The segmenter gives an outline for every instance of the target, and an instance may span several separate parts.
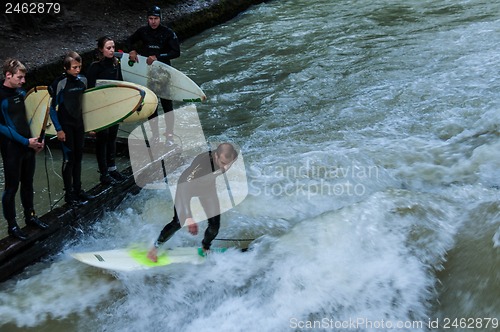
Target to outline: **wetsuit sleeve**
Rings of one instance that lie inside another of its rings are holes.
[[[126,43],[128,52],[135,49],[135,44],[137,44],[141,39],[141,34],[140,30],[142,29],[138,29],[128,38]]]
[[[174,203],[182,226],[187,218],[192,218],[192,213],[190,205],[191,199],[195,196],[197,196],[196,179],[199,175],[199,171],[203,171],[204,159],[206,158],[202,153],[194,159],[188,168],[184,170],[179,178]]]
[[[29,140],[21,135],[14,129],[15,127],[11,120],[7,110],[8,108],[8,100],[3,100],[1,104],[1,109],[2,115],[6,124],[7,125],[0,124],[0,134],[25,146],[29,146]]]
[[[176,34],[172,32],[172,35],[168,37],[167,43],[168,47],[167,49],[171,50],[167,53],[161,54],[158,58],[158,60],[162,62],[166,62],[172,59],[178,58],[180,55],[180,44]]]
[[[80,75],[79,74],[79,78],[82,83],[83,81],[83,83],[85,87],[86,90],[88,87],[88,80],[86,76]]]
[[[195,189],[192,184],[188,182],[179,183],[177,187],[175,198],[175,208],[177,211],[181,225],[185,225],[184,224],[187,218],[192,218],[191,199],[194,197]]]
[[[211,196],[214,192],[216,197],[218,195],[215,191],[215,175],[213,174],[214,168],[210,154],[211,153],[202,153],[197,156],[186,170],[184,170],[179,179],[175,197],[175,206],[182,225],[187,218],[192,218],[191,203],[190,205],[192,197]],[[219,208],[218,200],[216,204],[212,206],[208,204],[204,206],[205,211],[207,214],[214,215],[208,210],[215,206]]]

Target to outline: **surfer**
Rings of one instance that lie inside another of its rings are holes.
[[[100,183],[108,185],[123,181],[124,177],[117,169],[115,161],[116,149],[116,141],[119,128],[119,123],[105,129],[101,130],[96,133],[96,155],[100,177]],[[89,68],[86,76],[88,81],[88,88],[95,87],[97,79],[107,79],[123,81],[119,59],[115,55],[115,43],[111,37],[105,36],[98,39],[97,44],[100,60],[92,63]]]
[[[42,150],[44,146],[43,139],[39,141],[38,137],[31,137],[30,129],[26,115],[24,100],[26,93],[21,87],[25,82],[26,68],[18,59],[8,59],[4,62],[3,69],[4,79],[0,88],[0,142],[0,147],[3,164],[5,186],[2,198],[3,213],[8,225],[8,234],[20,240],[27,240],[27,235],[20,228],[16,220],[15,197],[20,185],[20,194],[26,225],[34,225],[42,229],[47,229],[48,225],[39,220],[34,211],[34,195],[33,184],[36,162],[36,153]]]
[[[57,133],[57,139],[61,142],[63,155],[62,174],[65,192],[65,200],[68,204],[75,205],[85,204],[88,200],[94,198],[81,189],[81,168],[83,154],[84,140],[84,127],[82,113],[82,98],[87,86],[87,79],[80,73],[82,65],[82,58],[78,53],[71,51],[65,57],[63,61],[65,73],[56,79],[48,89],[52,99],[50,110],[50,116]]]
[[[216,187],[216,177],[227,171],[238,157],[238,153],[231,143],[221,143],[213,154],[211,151],[199,154],[187,169],[183,171],[179,179],[175,197],[174,214],[172,221],[164,227],[147,256],[153,262],[157,262],[157,251],[161,244],[167,241],[183,226],[187,224],[189,232],[193,235],[198,234],[198,227],[196,222],[193,218],[190,205],[192,197],[198,197],[208,219],[208,225],[202,241],[202,247],[204,252],[208,251],[214,238],[217,236],[220,225],[220,205]]]
[[[153,6],[147,12],[147,18],[148,24],[138,29],[129,37],[127,41],[129,51],[129,60],[138,62],[137,54],[147,57],[146,63],[150,65],[155,61],[159,61],[171,66],[170,60],[180,57],[180,44],[176,34],[173,30],[166,26],[162,25],[161,21],[162,17],[161,10],[158,6]],[[174,142],[173,127],[174,129],[174,120],[173,105],[172,101],[160,98],[161,105],[165,114],[167,144],[172,145]],[[157,119],[158,113],[158,109],[147,119],[152,120],[151,127],[153,133],[153,137],[159,138],[159,131]],[[139,52],[133,47],[139,43]]]

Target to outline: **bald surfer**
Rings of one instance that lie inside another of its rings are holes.
[[[217,148],[215,152],[210,151],[202,153],[197,156],[186,170],[184,170],[179,179],[175,197],[174,208],[174,215],[172,221],[165,226],[147,255],[151,261],[156,262],[158,248],[172,237],[182,226],[187,225],[190,233],[194,235],[198,234],[198,227],[196,222],[193,218],[190,204],[192,197],[198,197],[208,219],[208,225],[202,241],[202,248],[205,253],[210,250],[211,243],[218,233],[220,225],[220,205],[216,187],[216,177],[226,172],[238,157],[238,152],[231,143],[222,143]]]

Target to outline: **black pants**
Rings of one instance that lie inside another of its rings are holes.
[[[15,222],[16,214],[15,197],[20,184],[20,192],[21,202],[25,212],[29,212],[33,211],[33,201],[34,195],[33,184],[33,180],[35,172],[36,160],[36,154],[34,150],[30,148],[21,145],[8,139],[3,138],[1,146],[1,153],[3,162],[5,187],[2,198],[3,215],[11,227],[13,222]]]
[[[211,243],[218,233],[220,226],[220,215],[213,216],[215,217],[208,218],[208,226],[205,231],[204,238],[202,241],[203,248],[210,249]],[[163,243],[169,240],[181,227],[181,224],[176,210],[174,207],[174,215],[171,222],[166,225],[162,230],[158,238],[158,243]]]
[[[165,99],[159,99],[165,114],[165,118],[166,134],[169,135],[173,135],[174,122],[173,107],[173,101]],[[153,137],[159,137],[159,126],[157,117],[159,116],[158,107],[152,115],[148,117],[148,120],[155,120],[150,122],[151,124],[151,128]]]
[[[63,126],[63,130],[65,133],[66,141],[62,143],[63,158],[62,175],[66,194],[79,193],[81,189],[81,175],[84,140],[84,130],[83,126]]]
[[[119,125],[115,125],[100,131],[96,133],[96,155],[98,164],[99,172],[103,175],[108,174],[108,168],[115,166],[116,146],[116,141],[119,129]]]

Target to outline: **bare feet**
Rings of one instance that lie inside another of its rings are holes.
[[[158,259],[157,254],[157,249],[158,248],[154,247],[150,249],[147,255],[147,258],[153,262],[155,262],[156,263]]]

